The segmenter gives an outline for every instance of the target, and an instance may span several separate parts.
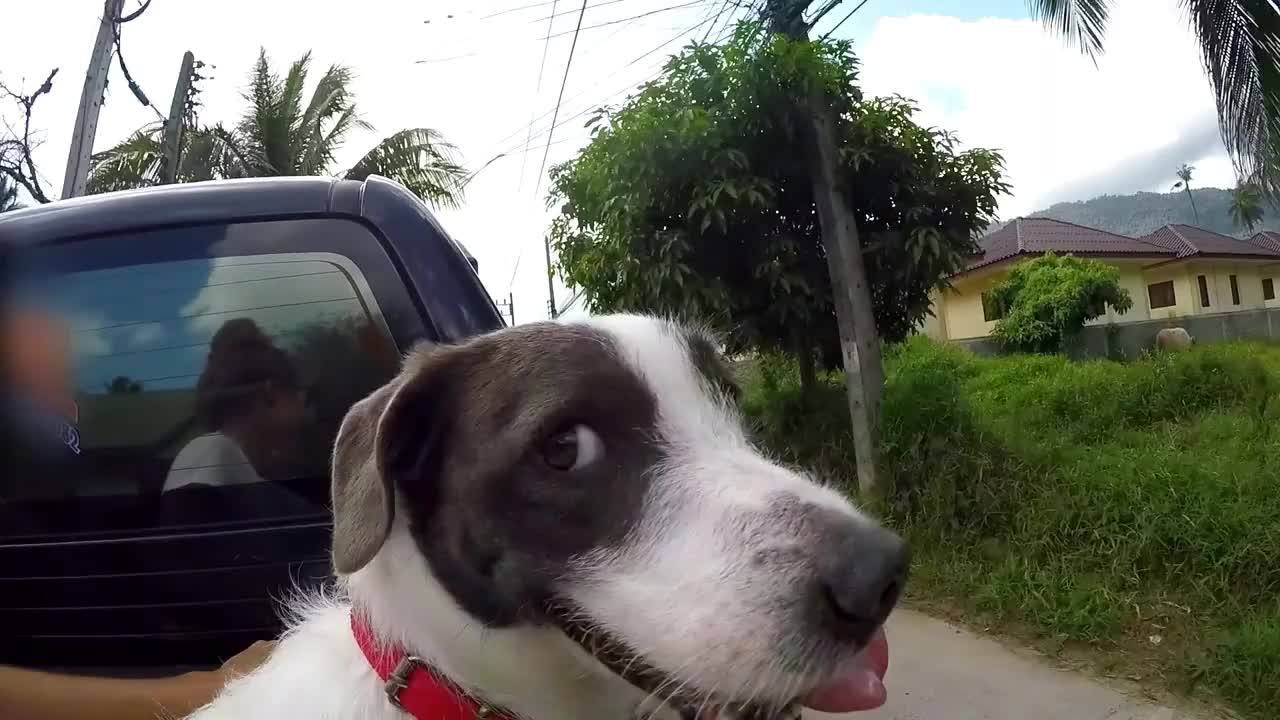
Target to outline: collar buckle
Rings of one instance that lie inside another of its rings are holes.
[[[409,685],[411,675],[418,670],[429,672],[428,665],[420,658],[410,655],[405,655],[387,677],[384,684],[384,689],[389,702],[398,709],[407,712],[400,700],[400,695]]]

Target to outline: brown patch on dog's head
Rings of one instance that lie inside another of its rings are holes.
[[[491,626],[538,618],[572,557],[620,543],[639,517],[651,468],[660,455],[654,440],[656,401],[647,385],[624,363],[611,337],[590,327],[545,323],[517,327],[455,346],[435,346],[415,351],[396,380],[353,408],[339,433],[334,462],[334,561],[339,573],[352,573],[370,562],[390,532],[396,512],[405,513],[411,534],[436,578],[468,613]],[[593,456],[586,462],[565,465],[575,446],[581,455],[587,444]]]

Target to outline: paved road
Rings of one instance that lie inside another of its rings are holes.
[[[815,712],[805,716],[811,720],[939,720],[1209,720],[1209,716],[1199,716],[1138,700],[1079,673],[1056,668],[1043,659],[1009,649],[995,641],[916,612],[900,609],[892,616],[887,629],[892,650],[890,667],[886,680],[889,693],[888,705],[875,712],[836,717]]]

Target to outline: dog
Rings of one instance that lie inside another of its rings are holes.
[[[288,629],[269,659],[257,670],[229,683],[195,720],[319,719],[348,720],[467,720],[486,717],[534,720],[798,717],[802,706],[837,713],[883,703],[887,649],[882,628],[902,589],[909,561],[905,542],[861,513],[841,494],[769,459],[754,447],[736,406],[738,388],[712,334],[675,322],[646,316],[610,315],[584,321],[519,325],[451,346],[430,346],[410,352],[398,377],[352,407],[338,431],[332,463],[333,559],[340,588],[327,596],[295,600]]]

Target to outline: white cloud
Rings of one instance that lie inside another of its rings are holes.
[[[1005,156],[1014,193],[1000,204],[1005,218],[1036,210],[1056,201],[1085,199],[1098,194],[1170,189],[1174,169],[1184,161],[1197,165],[1197,186],[1234,186],[1234,175],[1217,136],[1212,92],[1200,66],[1199,51],[1176,0],[1126,0],[1115,4],[1105,52],[1096,67],[1076,49],[1067,47],[1035,20],[984,19],[968,22],[949,17],[919,16],[879,19],[869,39],[854,46],[863,61],[863,87],[873,94],[899,93],[920,101],[922,122],[953,130],[964,144],[1000,149]]]

